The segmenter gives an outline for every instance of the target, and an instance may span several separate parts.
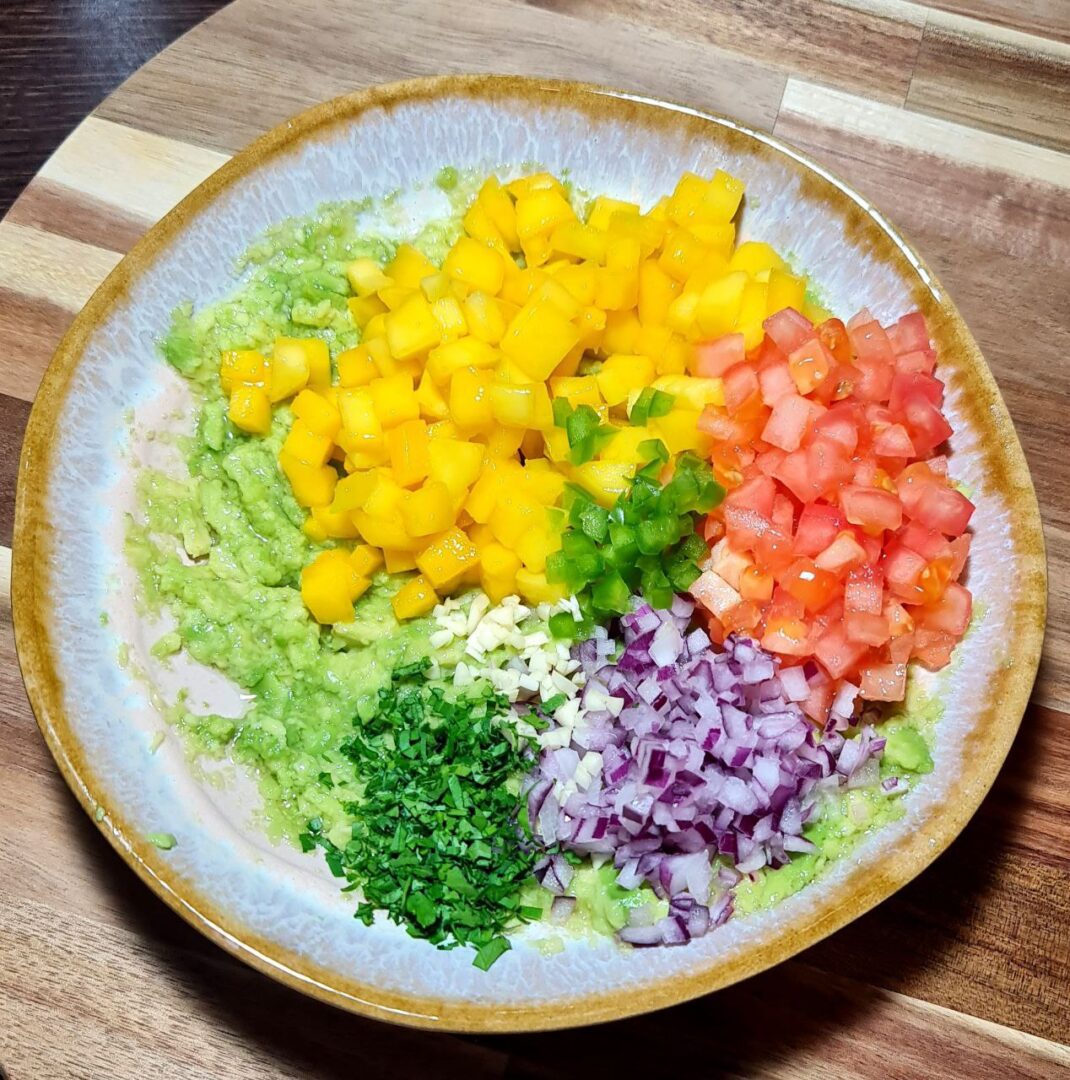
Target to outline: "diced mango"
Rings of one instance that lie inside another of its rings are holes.
[[[396,618],[402,621],[426,614],[436,606],[439,600],[434,588],[426,576],[420,573],[407,582],[390,600]]]
[[[524,535],[534,530],[538,531],[545,528],[545,508],[537,501],[510,487],[504,487],[499,491],[497,502],[488,522],[497,540],[515,551]]]
[[[515,553],[503,545],[493,541],[480,548],[480,585],[493,603],[500,603],[503,598],[516,592],[516,575],[522,563]]]
[[[413,537],[430,535],[441,532],[454,523],[453,497],[449,488],[442,481],[430,480],[414,491],[408,493],[401,503],[401,516],[407,532]]]
[[[317,338],[300,339],[283,337],[277,337],[273,347],[273,363],[279,363],[291,367],[307,367],[309,373],[308,384],[313,387],[328,387],[331,382],[331,369],[329,349],[325,341]]]
[[[425,541],[421,538],[415,539],[409,536],[400,520],[390,520],[374,516],[364,511],[355,511],[353,517],[363,539],[370,545],[384,549],[391,548],[396,549],[417,550]]]
[[[738,318],[744,290],[748,280],[747,276],[742,270],[728,274],[712,282],[702,294],[696,310],[697,324],[702,333],[710,337],[718,337],[733,330]]]
[[[384,554],[378,549],[366,544],[355,546],[349,554],[349,560],[360,576],[369,578],[384,564]]]
[[[386,276],[379,264],[370,258],[363,257],[355,260],[346,267],[346,275],[350,285],[357,297],[366,297],[393,283],[392,279]]]
[[[360,534],[348,512],[335,512],[333,502],[330,507],[314,506],[310,508],[310,520],[316,524],[325,538],[342,539],[357,539]]]
[[[363,297],[348,297],[347,305],[351,319],[354,325],[364,331],[371,321],[378,316],[383,314],[389,309],[379,296],[374,295]]]
[[[467,296],[463,305],[463,312],[468,330],[475,338],[492,345],[497,344],[505,332],[506,324],[501,308],[495,299],[487,293],[475,290]]]
[[[769,244],[763,242],[747,241],[740,244],[733,253],[729,261],[729,270],[734,271],[742,271],[753,277],[759,272],[765,270],[774,270],[783,271],[787,268],[783,260]]]
[[[495,366],[501,356],[491,345],[475,336],[469,335],[431,350],[428,357],[426,370],[433,380],[440,386],[448,384],[455,373],[464,368],[484,369]]]
[[[448,295],[434,301],[431,306],[432,314],[440,326],[442,343],[447,343],[458,340],[468,332],[468,324],[460,303],[455,296]]]
[[[430,422],[445,420],[449,415],[449,408],[448,403],[440,390],[431,377],[429,372],[425,369],[416,390],[416,396],[418,403],[421,417]]]
[[[469,538],[460,528],[453,526],[437,537],[417,556],[417,566],[437,591],[449,591],[470,568],[479,564],[479,552]]]
[[[604,461],[590,461],[574,468],[572,472],[572,479],[587,491],[602,505],[607,508],[611,507],[619,495],[626,491],[634,471],[634,464],[628,463]]]
[[[674,409],[668,415],[650,419],[649,426],[657,438],[661,439],[670,453],[675,454],[688,450],[708,453],[712,440],[697,428],[700,411],[688,409]]]
[[[279,458],[280,467],[289,480],[295,500],[302,506],[326,506],[332,502],[338,475],[334,469],[325,465],[317,466],[302,462],[285,453],[280,453]]]
[[[800,312],[805,300],[806,277],[795,276],[785,271],[772,269],[768,278],[767,306],[767,314],[771,315],[789,306]]]
[[[620,212],[632,213],[636,215],[640,214],[640,208],[637,204],[600,195],[593,200],[588,215],[587,224],[594,229],[603,231],[607,229],[613,214]]]
[[[545,380],[579,339],[579,332],[571,322],[558,312],[554,305],[544,302],[525,304],[510,323],[501,341],[502,353],[517,363],[524,372],[535,380]]]
[[[709,182],[704,199],[705,218],[712,221],[728,222],[735,216],[742,198],[744,190],[743,182],[719,168]]]
[[[409,420],[417,419],[419,415],[419,404],[417,400],[411,375],[398,374],[373,381],[368,387],[371,397],[375,414],[384,429],[388,429]]]
[[[491,413],[494,419],[500,424],[522,429],[552,427],[553,419],[550,401],[545,385],[541,382],[516,385],[496,381],[490,388]]]
[[[517,481],[516,470],[507,468],[505,463],[491,461],[487,463],[471,490],[465,504],[465,510],[474,521],[480,523],[488,523],[497,504],[499,494],[508,483]]]
[[[640,322],[645,326],[662,324],[670,305],[680,290],[680,283],[673,278],[654,260],[649,258],[640,263],[638,283],[638,311]]]
[[[416,569],[415,552],[404,549],[385,548],[382,553],[385,571],[390,574],[402,573]]]
[[[442,340],[442,329],[427,300],[421,294],[414,294],[386,316],[386,336],[391,355],[400,361],[422,357],[432,348],[440,344]]]
[[[505,270],[502,258],[496,250],[484,243],[471,237],[461,236],[449,251],[443,264],[443,270],[451,279],[464,285],[473,290],[482,292],[492,296],[499,292],[503,283]]]
[[[390,464],[395,479],[402,487],[412,487],[422,482],[428,474],[430,464],[429,441],[426,421],[416,418],[402,423],[390,429],[385,435]]]
[[[337,434],[342,424],[338,408],[322,395],[310,390],[302,390],[294,400],[291,407],[294,416],[301,420],[312,432],[333,439]]]
[[[471,432],[488,430],[494,421],[491,409],[490,388],[492,380],[488,373],[471,368],[465,368],[456,372],[452,377],[449,396],[450,412],[454,422],[460,427]]]
[[[397,249],[394,260],[386,267],[386,274],[394,284],[412,289],[418,289],[422,279],[437,272],[437,268],[410,244],[402,243]]]
[[[369,497],[378,483],[379,474],[372,470],[365,470],[352,473],[337,481],[331,506],[332,511],[349,513],[364,508]]]
[[[220,384],[224,393],[229,394],[234,387],[243,384],[262,387],[268,385],[270,362],[260,353],[253,350],[227,350],[220,354]]]
[[[303,602],[317,621],[324,624],[353,621],[354,613],[354,601],[370,586],[368,579],[362,578],[341,549],[333,549],[322,553],[301,571],[301,594]]]
[[[270,366],[270,372],[267,382],[267,387],[270,399],[274,403],[293,396],[303,389],[308,384],[310,373],[307,356],[294,350],[284,351],[273,356]]]
[[[371,350],[367,344],[363,344],[357,347],[344,351],[337,356],[337,364],[339,375],[339,384],[343,387],[356,387],[365,385],[381,374],[373,358]]]
[[[662,375],[651,382],[654,389],[670,394],[676,399],[675,406],[700,411],[707,405],[724,406],[723,381],[719,378],[709,378],[680,375]]]
[[[567,220],[555,226],[550,235],[550,243],[553,250],[583,260],[589,260],[595,263],[604,262],[606,250],[606,237],[603,231],[588,224],[584,224],[576,220]]]
[[[618,405],[626,401],[630,392],[647,385],[653,380],[655,373],[655,363],[647,356],[614,354],[605,361],[596,376],[598,388],[604,401],[611,406]]]
[[[540,572],[545,570],[547,557],[552,553],[559,550],[561,545],[560,532],[547,525],[540,529],[534,528],[524,533],[515,545],[515,550],[522,563],[528,570]]]
[[[583,404],[594,406],[601,405],[603,402],[595,376],[587,376],[557,377],[550,379],[549,383],[552,394],[556,398],[564,398],[574,407]]]
[[[560,500],[566,480],[563,474],[551,467],[540,468],[535,466],[537,462],[542,461],[546,466],[550,464],[547,459],[528,459],[524,467],[529,489],[537,501],[545,506],[554,506]]]
[[[231,390],[228,412],[228,417],[235,426],[249,433],[264,435],[270,430],[272,418],[271,403],[265,390],[257,386],[237,385]]]
[[[302,419],[298,418],[294,422],[283,444],[280,452],[285,454],[300,462],[317,467],[325,465],[330,458],[333,445],[332,438],[314,432]]]
[[[431,449],[429,475],[432,480],[443,482],[454,496],[466,491],[475,483],[481,472],[483,461],[483,451],[479,443],[444,438],[435,440]]]
[[[554,604],[566,598],[567,593],[563,586],[548,583],[545,573],[533,571],[522,566],[516,573],[516,588],[522,598],[530,604]]]

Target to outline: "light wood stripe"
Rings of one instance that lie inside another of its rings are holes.
[[[93,198],[105,205],[142,218],[149,224],[159,219],[196,186],[229,159],[227,155],[90,116],[84,121],[59,148],[39,172],[41,177]]]
[[[1070,190],[1070,170],[1065,153],[857,96],[844,91],[789,78],[774,131],[780,134],[791,119],[796,117],[827,127],[849,132],[887,144],[933,154],[954,163],[1003,172]]]

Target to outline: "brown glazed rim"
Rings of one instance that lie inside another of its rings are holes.
[[[511,1032],[553,1029],[610,1020],[665,1007],[711,992],[775,965],[845,925],[909,882],[951,843],[973,814],[996,777],[1020,723],[1039,662],[1046,608],[1046,570],[1039,510],[1025,459],[1003,400],[982,355],[953,303],[917,254],[848,186],[775,137],[746,128],[727,118],[596,86],[505,76],[443,76],[378,86],[321,104],[274,128],[215,172],[145,234],[94,293],[61,342],[47,370],[33,406],[20,461],[13,548],[12,603],[17,650],[26,687],[42,733],[66,781],[91,817],[119,854],[165,903],[225,950],[289,986],[359,1014],[415,1027],[472,1032]],[[596,120],[611,120],[708,136],[758,155],[778,154],[796,172],[808,196],[821,199],[843,217],[847,237],[915,283],[914,299],[928,319],[946,376],[956,387],[973,424],[988,435],[980,451],[990,483],[1007,504],[1019,581],[1008,634],[1010,656],[991,672],[985,705],[963,747],[963,763],[942,804],[914,832],[900,838],[875,865],[858,868],[801,918],[736,955],[716,960],[703,969],[622,989],[547,1002],[490,1004],[428,998],[382,990],[323,968],[259,936],[201,894],[107,802],[105,778],[97,775],[69,725],[50,637],[52,602],[49,553],[53,535],[46,500],[54,441],[73,376],[91,335],[189,221],[258,167],[330,127],[353,121],[367,111],[458,96],[476,101],[568,106]]]

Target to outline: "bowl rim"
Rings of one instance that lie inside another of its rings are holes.
[[[557,1029],[618,1019],[690,1000],[772,967],[852,921],[909,882],[947,848],[970,819],[994,781],[1018,729],[1038,668],[1046,615],[1046,564],[1039,508],[1024,455],[993,376],[945,288],[906,240],[852,187],[783,140],[716,113],[598,85],[516,76],[449,74],[378,85],[316,105],[266,132],[207,178],[145,233],[99,286],[65,333],[44,375],[29,418],[20,460],[14,526],[11,597],[17,656],[37,724],[68,786],[112,847],[162,901],[221,948],[286,985],[357,1014],[413,1027],[462,1032],[516,1032]],[[1021,585],[1011,617],[1009,662],[990,676],[987,703],[963,746],[963,761],[943,807],[882,854],[879,865],[856,868],[805,920],[783,928],[734,955],[718,957],[702,968],[646,985],[544,1002],[494,1004],[420,997],[367,985],[315,964],[242,926],[168,866],[166,858],[124,821],[122,813],[101,801],[105,790],[71,728],[62,704],[62,681],[50,644],[49,558],[51,531],[45,513],[52,445],[71,382],[90,337],[137,280],[195,216],[268,160],[293,149],[323,130],[355,121],[370,110],[461,97],[491,104],[506,98],[532,105],[566,105],[596,117],[656,126],[672,125],[787,159],[802,181],[842,213],[847,231],[867,238],[874,254],[916,279],[915,296],[943,353],[953,357],[949,377],[964,388],[963,406],[986,437],[980,449],[993,485],[1007,501]]]

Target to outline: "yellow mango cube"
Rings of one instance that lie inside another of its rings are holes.
[[[474,291],[467,296],[463,304],[463,314],[469,333],[479,340],[492,345],[497,344],[505,332],[506,324],[501,308],[493,297],[483,291]]]
[[[624,212],[638,216],[640,212],[640,208],[638,204],[611,198],[600,194],[593,200],[588,215],[587,224],[594,229],[604,231],[608,229],[612,216],[616,213]]]
[[[516,575],[521,566],[520,560],[514,552],[495,541],[487,544],[480,549],[480,585],[492,602],[497,604],[506,597],[516,592]]]
[[[416,396],[418,403],[421,417],[430,422],[445,420],[449,415],[448,402],[432,378],[429,372],[425,370],[416,389]]]
[[[366,544],[355,546],[349,554],[349,560],[360,576],[370,579],[375,572],[384,565],[384,554],[378,549]]]
[[[648,385],[655,378],[655,366],[653,361],[647,356],[614,354],[605,361],[595,377],[599,391],[605,403],[612,407],[626,401],[630,392]]]
[[[658,258],[658,264],[663,271],[676,282],[683,283],[700,266],[706,255],[706,247],[690,230],[677,226],[667,232],[663,246]]]
[[[726,266],[734,246],[736,229],[732,222],[711,223],[707,222],[694,222],[691,227],[693,234],[706,247],[706,266],[713,260],[724,260]]]
[[[407,494],[400,504],[401,517],[407,532],[413,537],[430,535],[441,532],[453,524],[455,519],[453,510],[454,502],[450,489],[440,481],[430,480],[417,489]]]
[[[700,209],[708,193],[709,183],[694,173],[688,171],[681,175],[667,205],[667,214],[670,220],[680,226],[689,227],[695,218],[700,216]]]
[[[424,356],[428,351],[441,343],[442,329],[427,300],[421,294],[413,294],[396,309],[386,315],[386,338],[391,354],[396,360],[403,361]]]
[[[640,257],[645,259],[661,247],[667,230],[665,222],[643,215],[618,211],[611,215],[608,230],[611,244],[614,238],[628,238],[634,240],[638,245]]]
[[[343,551],[339,549],[332,549],[322,553],[302,570],[300,591],[304,603],[314,618],[323,624],[353,621],[354,613],[353,603],[371,583],[359,575]]]
[[[496,425],[484,436],[485,448],[485,460],[492,461],[511,459],[515,458],[523,443],[526,433],[523,428]]]
[[[642,443],[657,437],[650,429],[644,426],[624,426],[619,428],[617,434],[609,440],[599,453],[600,460],[610,462],[638,464],[642,458],[638,448]]]
[[[638,278],[637,269],[620,269],[607,266],[599,269],[594,304],[597,307],[607,311],[618,311],[635,308],[638,297]]]
[[[327,506],[332,502],[338,475],[334,469],[327,465],[316,466],[300,461],[286,453],[279,453],[279,464],[290,483],[293,495],[298,504],[305,507],[318,506]]]
[[[738,318],[744,290],[748,280],[747,275],[741,271],[736,271],[719,278],[709,285],[702,294],[696,310],[696,319],[699,330],[708,337],[718,337],[733,330]]]
[[[375,407],[375,402],[369,385],[368,387],[346,389],[340,392],[337,399],[342,431],[348,440],[338,439],[347,449],[354,443],[381,440],[383,428]]]
[[[384,548],[383,553],[384,565],[387,573],[394,574],[406,572],[416,569],[415,552],[404,549]]]
[[[374,380],[368,386],[375,414],[384,429],[392,428],[408,420],[413,420],[419,418],[419,406],[414,389],[412,376],[407,374],[398,374]]]
[[[499,492],[497,502],[488,522],[496,540],[515,551],[523,536],[531,531],[544,529],[546,524],[546,508],[529,496],[512,488],[504,486]]]
[[[564,288],[576,301],[580,306],[589,307],[593,305],[597,290],[598,274],[599,267],[593,262],[584,262],[567,266],[558,271],[555,276],[556,282]]]
[[[432,302],[431,308],[432,313],[439,325],[441,332],[441,343],[447,343],[455,341],[463,337],[468,331],[468,326],[464,311],[458,299],[450,294]]]
[[[806,277],[796,276],[786,271],[771,269],[767,284],[766,317],[789,307],[801,312],[805,301]]]
[[[237,386],[242,384],[263,387],[268,384],[270,372],[270,362],[259,352],[252,350],[228,350],[220,353],[220,370],[219,374],[221,387],[224,393],[228,394]]]
[[[267,381],[267,388],[270,399],[273,403],[289,398],[300,392],[308,384],[310,373],[307,358],[304,354],[290,350],[273,356]]]
[[[340,539],[356,539],[360,535],[349,512],[335,512],[333,505],[329,506],[314,506],[310,508],[310,520],[314,522],[325,538]]]
[[[336,483],[331,509],[334,513],[350,513],[364,508],[369,497],[379,482],[379,474],[372,470],[362,470],[343,477]]]
[[[517,178],[506,185],[507,192],[517,199],[529,196],[535,192],[549,190],[557,192],[563,196],[564,190],[559,180],[546,170]]]
[[[303,421],[298,418],[294,422],[283,444],[280,452],[285,454],[300,462],[318,467],[326,464],[330,457],[334,442],[330,437],[316,433]]]
[[[415,550],[424,543],[424,539],[414,539],[408,535],[400,519],[387,519],[374,516],[364,511],[354,511],[353,519],[359,530],[362,538],[370,545],[384,549],[392,549]]]
[[[652,382],[653,387],[673,396],[677,407],[700,411],[707,405],[724,406],[723,381],[719,378],[711,378],[682,375],[661,375]]]
[[[547,557],[560,549],[560,532],[547,526],[541,529],[533,529],[525,533],[518,541],[515,550],[525,568],[532,571],[541,572],[545,570]]]
[[[501,233],[495,224],[485,204],[477,198],[469,206],[462,219],[462,227],[467,235],[488,244],[500,244],[505,245],[505,241]]]
[[[534,237],[540,236],[548,238],[554,228],[563,223],[575,220],[575,214],[571,206],[559,189],[546,188],[518,197],[516,205],[516,229],[522,246],[526,247],[526,242]]]
[[[333,439],[340,429],[341,420],[338,408],[323,395],[310,390],[302,390],[294,400],[290,408],[295,416],[300,420],[314,433]]]
[[[489,522],[498,501],[499,496],[505,486],[511,482],[516,483],[518,479],[516,471],[506,468],[504,462],[497,462],[492,459],[486,464],[471,490],[465,503],[464,509],[475,522],[485,524]]]
[[[516,228],[516,215],[515,206],[509,193],[500,183],[496,177],[492,176],[486,180],[481,188],[476,201],[485,211],[487,216],[500,235],[508,251],[518,251],[520,246]]]
[[[579,330],[551,304],[544,302],[525,304],[510,323],[500,343],[502,353],[515,362],[531,379],[544,381],[579,340]]]
[[[397,249],[394,260],[388,265],[385,272],[395,285],[415,290],[419,289],[422,279],[437,272],[437,268],[411,245],[402,243]]]
[[[532,605],[557,603],[566,598],[567,593],[563,585],[549,584],[544,573],[531,570],[522,566],[516,573],[516,588],[523,600]]]
[[[634,472],[634,464],[597,460],[584,463],[572,470],[572,479],[592,495],[597,502],[606,508],[611,508],[618,496],[628,489],[630,480]]]
[[[742,271],[753,277],[761,271],[772,270],[784,271],[787,267],[783,260],[769,244],[763,242],[747,241],[740,244],[733,253],[729,261],[729,270],[734,271]]]
[[[499,292],[503,283],[505,270],[502,259],[498,252],[488,245],[470,237],[461,236],[448,253],[443,264],[443,271],[451,279],[462,284],[472,290],[476,290],[492,296]]]
[[[690,450],[707,455],[712,444],[711,438],[699,430],[697,424],[701,414],[698,410],[684,409],[673,409],[668,415],[650,419],[649,426],[656,436],[661,439],[671,454],[675,454]]]
[[[744,346],[748,351],[760,344],[764,335],[763,322],[766,316],[768,284],[755,280],[751,280],[746,283],[742,294],[739,313],[737,317],[735,329],[744,334]]]
[[[404,487],[412,487],[422,482],[428,473],[430,464],[429,441],[426,421],[416,418],[404,422],[388,430],[385,436],[391,469],[397,482]]]
[[[641,327],[637,314],[634,310],[613,310],[607,312],[602,344],[604,351],[609,354],[616,353],[630,354],[635,352],[635,341]]]
[[[664,323],[669,307],[681,289],[680,283],[674,279],[653,259],[646,259],[640,264],[638,276],[638,290],[637,305],[640,322],[645,326],[655,326]]]
[[[270,430],[272,418],[271,403],[265,390],[257,386],[237,385],[231,390],[228,412],[228,417],[235,426],[249,433],[263,435]]]
[[[550,244],[554,252],[568,255],[581,260],[589,260],[594,263],[601,263],[605,261],[607,239],[604,232],[588,224],[584,224],[576,220],[567,220],[555,226],[550,235]]]
[[[364,331],[374,318],[383,314],[389,309],[379,296],[375,295],[361,297],[348,297],[347,306],[353,325]]]
[[[719,168],[708,183],[703,202],[704,218],[713,221],[728,222],[735,216],[744,192],[743,182]]]
[[[273,347],[273,363],[295,366],[307,367],[309,373],[308,384],[314,387],[325,387],[331,384],[331,366],[327,343],[317,338],[300,339],[283,337],[277,337]]]
[[[483,464],[483,448],[477,443],[463,441],[455,439],[444,438],[434,440],[430,457],[429,477],[446,485],[453,496],[457,496],[472,486],[480,476]]]
[[[350,285],[357,297],[366,297],[394,283],[383,271],[381,267],[372,258],[363,257],[355,260],[346,267],[346,275]]]
[[[439,598],[432,584],[423,574],[419,574],[408,581],[390,600],[396,618],[401,621],[417,617],[428,613],[438,604]]]
[[[453,526],[437,537],[417,555],[417,567],[437,591],[448,591],[471,569],[479,565],[479,552],[468,536],[458,526]]]
[[[528,458],[524,467],[528,488],[536,500],[544,506],[550,507],[556,505],[562,494],[566,480],[563,474],[552,467],[546,458]],[[543,462],[543,467],[538,466],[537,462]]]
[[[489,344],[472,334],[441,345],[431,350],[428,356],[426,371],[439,386],[449,383],[455,373],[465,368],[482,369],[494,367],[500,359],[500,354]]]
[[[548,409],[549,399],[544,385],[540,383],[531,383],[520,385],[498,382],[494,382],[490,388],[491,415],[499,424],[522,429],[539,426],[537,419],[538,411],[544,397]]]
[[[565,398],[574,408],[583,403],[595,407],[604,403],[595,376],[586,376],[556,377],[550,379],[549,384],[551,392],[555,398]]]
[[[570,447],[566,431],[559,428],[553,428],[543,433],[543,437],[547,456],[551,461],[560,464],[570,461]]]
[[[488,430],[494,422],[491,406],[490,392],[491,378],[489,373],[471,368],[465,368],[455,372],[451,380],[449,395],[450,414],[453,420],[460,428],[470,431]]]

